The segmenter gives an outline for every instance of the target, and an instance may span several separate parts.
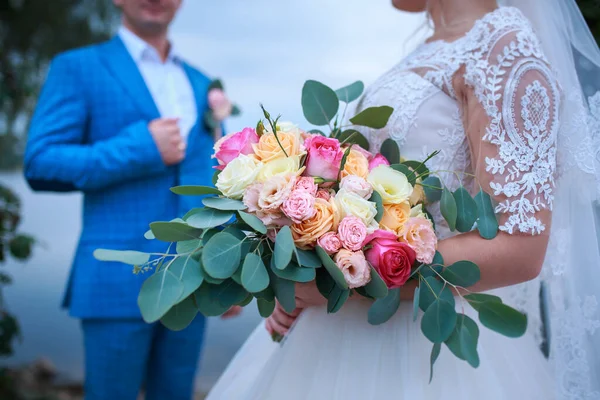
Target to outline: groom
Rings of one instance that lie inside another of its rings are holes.
[[[199,315],[185,331],[171,332],[158,323],[149,325],[141,319],[136,300],[139,289],[148,274],[134,275],[130,266],[96,261],[92,255],[95,248],[132,249],[148,252],[165,252],[165,243],[145,240],[143,235],[151,221],[168,221],[199,205],[197,199],[177,196],[168,191],[171,186],[191,184],[211,184],[213,138],[201,122],[206,109],[209,78],[183,61],[167,39],[167,29],[182,0],[113,0],[122,11],[122,25],[118,35],[108,42],[60,54],[52,63],[31,124],[25,158],[25,175],[33,190],[83,192],[83,226],[65,297],[65,304],[73,317],[80,318],[84,335],[86,376],[85,385],[86,400],[135,400],[141,387],[145,386],[147,400],[189,400],[192,395],[194,378],[201,347],[205,322]]]

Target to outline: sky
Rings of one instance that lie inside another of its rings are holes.
[[[259,105],[261,101],[272,115],[282,114],[282,120],[291,121],[301,126],[306,125],[300,105],[302,84],[309,79],[318,80],[335,89],[360,79],[367,85],[400,61],[402,57],[427,36],[423,14],[411,14],[398,11],[392,7],[391,0],[306,0],[300,1],[280,0],[185,0],[172,26],[170,37],[179,54],[186,60],[212,78],[221,78],[231,100],[240,105],[244,113],[239,117],[230,119],[226,125],[227,131],[236,131],[245,126],[254,126],[261,115]]]

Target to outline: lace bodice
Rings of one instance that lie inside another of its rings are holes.
[[[501,230],[511,233],[539,234],[545,231],[553,201],[554,178],[556,170],[556,140],[558,128],[559,89],[530,24],[517,8],[498,8],[477,21],[466,35],[453,42],[435,41],[422,45],[368,89],[360,103],[359,108],[380,105],[391,105],[395,110],[385,129],[366,131],[373,148],[377,149],[388,136],[399,142],[403,158],[420,159],[438,149],[441,153],[427,164],[431,171],[440,171],[442,182],[454,191],[461,183],[472,192],[479,191],[479,184],[494,197],[498,204],[496,209],[501,223]],[[451,234],[436,207],[432,211],[440,236],[445,237]]]

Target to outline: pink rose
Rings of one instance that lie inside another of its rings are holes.
[[[320,198],[328,201],[332,196],[331,192],[329,190],[325,189],[319,189],[316,194],[316,198]]]
[[[336,233],[332,232],[327,232],[317,240],[317,244],[321,247],[330,255],[337,253],[341,249],[342,245],[341,241],[339,237]]]
[[[406,242],[416,253],[416,259],[420,262],[427,264],[431,264],[435,255],[437,244],[437,237],[433,229],[432,223],[428,219],[421,217],[414,217],[408,219],[404,226],[400,240]]]
[[[338,234],[342,244],[345,248],[352,251],[356,251],[360,250],[367,236],[367,227],[361,219],[355,216],[347,216],[342,219],[338,227]]]
[[[231,103],[223,91],[215,88],[209,91],[208,96],[208,100],[209,108],[212,110],[214,119],[220,122],[224,120],[231,114],[233,107]]]
[[[340,185],[340,189],[344,189],[350,192],[357,194],[365,199],[369,199],[373,193],[373,189],[370,183],[369,183],[363,178],[359,176],[353,175],[349,175],[341,179]]]
[[[317,176],[326,179],[336,179],[339,173],[340,165],[343,154],[338,140],[326,137],[316,134],[307,138],[304,144],[307,150],[307,154],[305,175],[310,176]]]
[[[245,128],[240,132],[229,134],[220,139],[215,144],[214,149],[215,153],[212,157],[217,159],[220,165],[219,169],[223,169],[226,165],[241,154],[248,155],[253,153],[253,149],[252,144],[258,143],[259,138],[254,129],[250,128]]]
[[[275,175],[265,182],[263,183],[257,203],[261,211],[271,213],[278,212],[286,199],[290,196],[295,183],[296,177],[292,173],[287,175]]]
[[[378,153],[370,160],[369,165],[369,172],[378,166],[383,165],[389,166],[390,164],[389,162],[382,154]]]
[[[315,182],[313,177],[300,177],[296,182],[294,190],[301,190],[306,192],[314,196],[317,194],[318,188],[317,184]]]
[[[382,230],[377,230],[365,239],[364,245],[370,244],[372,247],[365,252],[366,258],[369,262],[376,270],[389,288],[397,288],[403,286],[410,277],[411,270],[416,258],[416,253],[408,244],[399,242],[394,233]]]
[[[244,205],[247,207],[247,212],[251,213],[255,213],[261,210],[258,204],[260,193],[262,189],[263,185],[262,183],[254,183],[247,187],[244,193],[243,200]]]
[[[306,191],[297,189],[292,191],[291,195],[285,200],[282,206],[282,210],[286,216],[287,216],[295,223],[300,223],[314,216],[316,212],[314,205],[315,203],[315,197],[310,193]]]
[[[342,248],[334,257],[336,264],[343,274],[346,282],[348,283],[349,288],[353,288],[362,287],[366,285],[370,282],[371,278],[370,268],[363,252],[361,251],[353,252]]]

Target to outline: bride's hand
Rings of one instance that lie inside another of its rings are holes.
[[[327,300],[318,290],[315,282],[314,281],[307,283],[297,283],[295,287],[296,307],[299,308],[306,308],[316,306],[321,306],[327,304]]]
[[[267,318],[265,322],[265,326],[268,332],[272,335],[276,333],[283,336],[288,332],[290,328],[293,324],[296,319],[303,310],[300,308],[296,308],[291,314],[286,312],[280,304],[277,301],[275,308],[272,314]]]

